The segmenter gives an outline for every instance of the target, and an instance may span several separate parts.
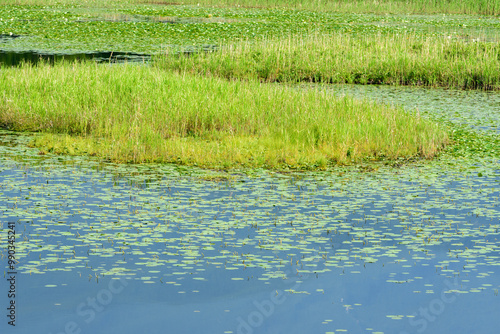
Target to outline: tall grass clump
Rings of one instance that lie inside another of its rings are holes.
[[[364,101],[335,97],[327,92],[315,90],[300,90],[273,85],[241,81],[230,82],[216,77],[206,78],[163,71],[157,68],[137,65],[111,66],[88,63],[60,63],[52,67],[46,64],[35,66],[25,65],[18,68],[4,68],[0,77],[0,125],[13,130],[43,132],[33,143],[44,152],[97,155],[117,162],[171,162],[210,167],[230,167],[234,166],[311,168],[355,162],[364,159],[390,159],[415,156],[433,157],[447,141],[447,133],[435,124],[399,109]]]
[[[466,14],[499,15],[500,11],[500,0],[376,0],[378,1],[370,0],[134,0],[138,3],[158,4],[162,3],[167,4],[182,4],[224,6],[258,7],[263,8],[286,8],[319,11],[331,11],[353,13],[410,13],[431,14],[435,13]]]
[[[292,36],[241,42],[232,45],[222,46],[218,52],[202,53],[189,57],[183,57],[171,52],[157,58],[157,65],[163,68],[205,75],[214,75],[226,78],[242,78],[257,79],[267,82],[308,82],[372,84],[414,85],[453,87],[467,89],[483,89],[487,90],[500,88],[500,46],[496,43],[470,41],[432,36],[424,36],[412,34],[401,34],[353,35],[336,33],[327,35]]]

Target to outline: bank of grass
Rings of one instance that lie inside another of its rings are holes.
[[[335,97],[325,92],[314,90],[301,91],[294,88],[248,81],[229,81],[213,77],[207,78],[169,72],[153,67],[132,65],[114,66],[85,63],[59,63],[54,66],[44,64],[1,69],[0,84],[0,125],[13,130],[42,132],[32,144],[43,151],[70,154],[96,155],[116,162],[169,162],[218,168],[243,166],[252,167],[312,169],[337,164],[347,164],[367,159],[394,159],[402,157],[432,157],[447,143],[447,133],[436,124],[401,110],[364,101]]]
[[[256,79],[267,82],[310,82],[364,84],[417,85],[492,90],[500,90],[500,46],[495,43],[410,34],[351,35],[340,33],[325,35],[296,36],[241,42],[230,45],[222,46],[218,52],[202,53],[189,57],[179,57],[173,51],[157,57],[157,65],[164,68],[204,75],[213,75],[225,78],[241,78]]]

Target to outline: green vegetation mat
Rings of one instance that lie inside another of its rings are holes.
[[[137,0],[141,3],[157,3],[170,4],[174,3],[185,4],[199,4],[219,6],[241,6],[245,7],[286,8],[304,9],[318,11],[331,11],[355,13],[441,13],[464,14],[476,14],[495,15],[500,13],[500,1],[496,0],[463,0],[459,1],[447,0],[346,0],[221,0],[183,0],[179,1],[163,0]]]
[[[462,0],[458,1],[448,0],[358,0],[0,0],[0,4],[19,5],[52,5],[67,6],[72,5],[96,7],[111,7],[122,5],[147,4],[164,5],[197,5],[222,7],[267,8],[283,8],[318,11],[330,11],[354,13],[427,13],[472,14],[495,15],[500,14],[500,0]]]
[[[367,36],[383,34],[411,33],[447,37],[465,42],[476,40],[495,42],[499,40],[500,20],[494,16],[450,15],[399,15],[346,13],[285,9],[207,7],[183,5],[179,6],[170,6],[149,4],[139,5],[128,5],[118,2],[107,2],[95,3],[79,2],[72,5],[32,6],[0,6],[0,34],[7,35],[14,34],[20,37],[9,40],[0,38],[0,49],[17,51],[36,50],[43,52],[69,53],[87,51],[118,51],[156,54],[175,48],[187,48],[205,45],[231,45],[240,40],[250,40],[274,37],[280,38],[295,35],[344,33],[348,35],[357,34]],[[106,4],[114,4],[106,8]]]

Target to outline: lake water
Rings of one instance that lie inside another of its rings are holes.
[[[86,158],[43,155],[25,145],[29,139],[3,130],[0,134],[0,244],[4,277],[0,285],[2,317],[0,333],[11,332],[7,321],[8,293],[7,238],[10,222],[15,222],[16,246],[16,333],[422,333],[494,333],[500,324],[500,239],[500,162],[498,158],[442,159],[397,166],[381,166],[376,170],[340,167],[327,172],[284,174],[262,171],[216,172],[164,165],[116,165]],[[486,92],[367,86],[328,86],[333,94],[349,94],[404,106],[430,117],[466,125],[494,134],[499,132],[500,94]]]

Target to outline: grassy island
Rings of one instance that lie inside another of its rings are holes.
[[[106,66],[88,63],[60,63],[53,66],[45,64],[3,69],[0,84],[4,88],[0,100],[0,124],[13,130],[43,132],[33,143],[44,152],[97,155],[117,162],[172,162],[209,167],[228,167],[241,166],[279,168],[312,168],[355,162],[364,159],[392,159],[400,157],[433,157],[447,141],[446,131],[437,125],[416,115],[411,115],[402,109],[344,97],[340,98],[319,90],[301,90],[291,87],[248,81],[230,81],[214,77],[198,77],[190,74],[169,72],[155,67],[135,65]]]

